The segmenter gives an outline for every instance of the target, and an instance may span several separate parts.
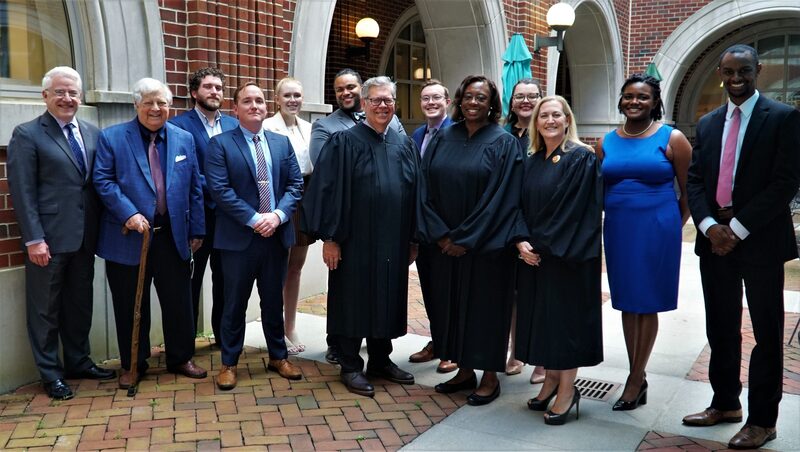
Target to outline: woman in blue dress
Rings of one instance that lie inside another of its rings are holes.
[[[605,209],[604,240],[607,270],[613,308],[622,311],[622,322],[630,369],[623,394],[613,407],[614,411],[631,410],[647,402],[646,368],[658,331],[658,313],[677,309],[682,229],[689,215],[686,191],[687,172],[691,157],[691,146],[683,133],[657,121],[662,118],[663,110],[659,81],[651,76],[635,74],[627,79],[622,86],[618,109],[626,118],[625,123],[602,138],[597,146],[597,155],[602,161],[602,170],[605,188]],[[681,193],[676,197],[675,179]]]

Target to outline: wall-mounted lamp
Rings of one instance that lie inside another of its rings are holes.
[[[370,44],[379,34],[380,28],[378,22],[369,17],[364,17],[356,24],[355,31],[358,38],[364,43],[363,47],[350,46],[346,50],[346,57],[351,58],[357,56],[364,56],[368,61],[370,56]]]
[[[573,25],[575,18],[575,14],[573,9],[569,4],[563,3],[557,3],[548,10],[546,17],[547,23],[549,27],[557,32],[556,36],[544,36],[534,35],[534,52],[538,53],[541,48],[556,46],[559,52],[563,51],[564,39],[563,41],[564,31]]]

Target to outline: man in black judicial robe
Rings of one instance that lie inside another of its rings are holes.
[[[402,384],[414,384],[414,376],[398,368],[388,357],[392,351],[391,339],[405,335],[407,326],[407,301],[408,267],[416,255],[416,245],[411,243],[415,222],[415,202],[419,154],[411,139],[387,127],[394,116],[395,84],[386,77],[374,77],[363,84],[361,102],[366,115],[365,122],[333,135],[323,148],[315,166],[315,176],[309,187],[303,203],[306,232],[323,240],[323,259],[330,270],[329,277],[327,333],[339,343],[342,380],[351,392],[368,396],[374,396],[374,388],[363,374],[364,362],[359,354],[362,338],[367,338],[369,358],[366,374]]]

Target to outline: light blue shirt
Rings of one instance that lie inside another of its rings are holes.
[[[199,117],[209,137],[210,138],[222,133],[221,124],[221,113],[217,110],[215,113],[214,125],[209,124],[207,117],[195,106],[195,111]]]
[[[270,199],[270,204],[273,208],[273,212],[278,215],[281,224],[285,223],[287,219],[287,215],[279,209],[275,209],[276,206],[274,181],[272,177],[272,160],[269,147],[263,129],[261,129],[258,134],[266,163],[269,176],[268,190]],[[248,145],[254,165],[257,169],[257,157],[255,145],[252,138],[256,135],[240,125],[240,128]],[[247,223],[251,228],[263,214],[256,212]]]
[[[720,159],[720,168],[723,156],[726,140],[730,132],[734,109],[738,107],[740,111],[740,122],[736,146],[733,174],[732,189],[735,183],[735,176],[741,151],[743,140],[756,103],[760,95],[757,89],[754,94],[739,106],[728,100],[724,126],[722,135]],[[735,218],[732,218],[729,225],[733,232],[739,239],[743,240],[749,235],[749,231]],[[707,217],[701,221],[698,227],[705,236],[709,228],[718,223],[711,217]]]

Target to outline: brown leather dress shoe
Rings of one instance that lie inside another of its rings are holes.
[[[733,436],[728,445],[732,449],[757,449],[764,445],[765,443],[774,439],[777,437],[775,428],[768,428],[746,424],[744,426],[737,434]]]
[[[144,371],[137,371],[137,381],[133,383],[131,376],[131,372],[125,369],[121,369],[118,381],[118,385],[120,389],[128,389],[132,384],[134,385],[141,381],[144,375]]]
[[[292,380],[298,380],[302,378],[302,374],[301,370],[286,359],[276,360],[270,359],[268,362],[268,369],[278,372],[279,375],[285,378]]]
[[[742,418],[742,409],[727,411],[723,411],[710,407],[702,412],[688,415],[683,418],[683,424],[689,426],[712,426],[722,422],[731,423],[741,422]]]
[[[409,361],[413,363],[420,363],[427,362],[433,360],[434,356],[433,351],[433,342],[429,341],[427,345],[420,351],[409,356]]]
[[[207,371],[192,362],[194,361],[190,360],[185,363],[179,366],[167,367],[168,372],[183,375],[190,378],[199,379],[205,378],[207,375]]]
[[[237,370],[236,366],[227,366],[223,365],[221,370],[217,377],[217,386],[222,390],[228,390],[232,389],[236,386],[237,382]]]
[[[441,360],[436,370],[437,373],[448,373],[454,371],[458,369],[458,364],[448,360]]]

